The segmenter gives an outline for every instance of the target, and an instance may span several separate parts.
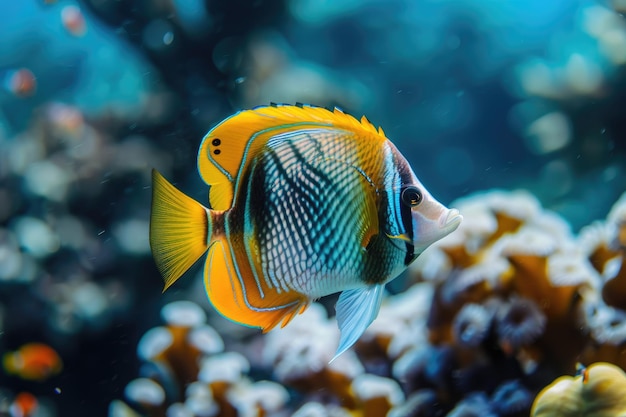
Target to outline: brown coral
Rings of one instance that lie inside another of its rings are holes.
[[[532,370],[538,361],[549,360],[561,371],[572,370],[586,337],[576,323],[580,313],[579,290],[592,282],[596,275],[583,253],[575,249],[569,226],[557,216],[542,209],[536,199],[524,192],[510,193],[495,191],[469,197],[454,203],[464,214],[465,220],[457,235],[439,242],[417,267],[418,278],[434,277],[437,284],[428,322],[430,341],[435,344],[455,344],[454,321],[464,306],[472,303],[483,304],[494,297],[507,303],[511,300],[526,300],[539,309],[538,314],[545,315],[546,322],[534,328],[539,330],[531,343],[521,346],[502,339],[501,347],[505,353],[519,355],[519,359]],[[439,259],[440,271],[428,271],[425,266],[430,258]],[[568,346],[563,346],[563,340],[569,340]]]

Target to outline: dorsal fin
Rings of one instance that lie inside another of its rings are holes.
[[[247,165],[254,156],[271,138],[278,134],[300,129],[314,128],[319,129],[339,129],[352,131],[365,139],[378,140],[386,140],[382,129],[377,129],[363,116],[360,121],[336,108],[332,111],[323,108],[299,104],[294,106],[290,105],[274,104],[249,110],[241,111],[226,119],[206,134],[200,147],[198,157],[198,169],[203,180],[210,186],[209,199],[211,208],[215,210],[226,210],[232,207],[237,178],[245,171]]]

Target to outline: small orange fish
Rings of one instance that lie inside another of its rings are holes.
[[[39,404],[37,398],[33,394],[26,392],[20,392],[15,398],[11,404],[10,408],[11,410],[11,416],[16,417],[29,417],[34,415],[37,411]]]
[[[153,197],[150,232],[150,243],[155,260],[168,288],[206,252],[204,280],[209,300],[220,313],[236,322],[268,331],[277,325],[285,325],[317,298],[342,291],[336,307],[341,337],[336,356],[353,345],[378,314],[386,283],[395,278],[431,244],[455,230],[463,218],[456,209],[448,209],[431,196],[414,174],[408,162],[385,135],[364,117],[360,121],[340,111],[308,106],[274,105],[239,112],[223,121],[205,136],[198,153],[198,171],[209,187],[209,209],[185,195],[153,170]]]
[[[61,12],[61,17],[63,25],[70,34],[76,37],[80,37],[84,36],[87,30],[86,22],[82,12],[77,6],[72,5],[68,5],[63,8]]]
[[[16,375],[23,379],[30,380],[42,381],[60,372],[62,368],[62,361],[56,351],[47,345],[40,343],[29,343],[20,347],[17,351],[6,353],[3,358],[3,364],[4,368],[7,373]]]
[[[37,83],[35,76],[28,68],[21,68],[10,72],[6,75],[4,83],[6,90],[18,97],[22,98],[34,95],[36,91]]]

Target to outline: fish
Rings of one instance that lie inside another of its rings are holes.
[[[220,122],[205,135],[199,147],[197,165],[200,176],[209,187],[207,205],[201,204],[173,186],[156,170],[151,171],[153,183],[149,241],[156,266],[163,278],[165,291],[205,254],[203,278],[209,301],[220,314],[234,322],[268,331],[279,325],[283,327],[312,302],[324,296],[340,292],[336,306],[336,318],[340,332],[339,343],[334,359],[353,345],[377,316],[383,297],[385,285],[399,275],[431,244],[454,231],[463,218],[457,209],[449,209],[435,199],[417,178],[406,159],[386,136],[383,130],[372,125],[365,116],[359,120],[337,108],[333,110],[309,105],[272,104],[238,112]]]
[[[33,342],[25,344],[13,352],[8,352],[3,355],[3,367],[8,374],[12,374],[26,380],[43,381],[57,374],[62,370],[63,364],[61,359],[57,352],[51,347],[45,344]]]
[[[39,402],[36,397],[32,394],[28,392],[21,392],[16,395],[9,408],[10,416],[28,417],[37,415],[39,410]]]
[[[86,23],[85,18],[80,8],[74,5],[68,5],[63,8],[61,12],[61,18],[62,26],[66,29],[68,33],[76,37],[81,37],[85,35],[87,31],[87,27]]]
[[[11,70],[4,74],[4,81],[3,83],[5,90],[19,98],[24,98],[33,96],[36,92],[37,88],[37,79],[31,70],[27,68],[20,68],[15,70]]]

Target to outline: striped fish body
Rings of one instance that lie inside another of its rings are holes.
[[[393,166],[386,166],[384,158],[384,141],[363,141],[348,132],[309,129],[275,137],[265,150],[255,158],[248,173],[244,176],[236,204],[227,218],[230,224],[229,231],[240,234],[241,248],[237,248],[237,264],[249,263],[256,279],[279,291],[296,291],[312,299],[347,289],[384,282],[401,268],[405,255],[391,240],[377,233],[372,235],[372,225],[381,222],[377,212],[385,193],[376,186]]]
[[[279,324],[285,325],[295,314],[304,310],[310,301],[343,290],[337,305],[337,317],[342,333],[338,354],[353,344],[378,313],[385,283],[394,278],[429,244],[454,230],[460,221],[458,212],[447,209],[431,197],[417,179],[406,160],[383,134],[363,118],[360,122],[340,112],[308,107],[265,107],[236,114],[209,132],[200,147],[198,165],[201,176],[210,186],[210,210],[179,192],[155,171],[151,233],[151,243],[157,266],[165,278],[166,288],[208,250],[204,276],[208,297],[217,310],[234,321],[268,330]]]

